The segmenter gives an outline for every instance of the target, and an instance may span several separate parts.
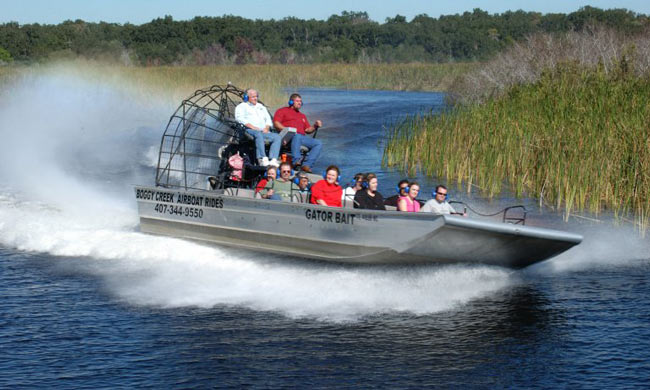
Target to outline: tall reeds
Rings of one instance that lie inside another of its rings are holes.
[[[260,91],[263,102],[272,107],[282,105],[286,101],[287,89],[302,87],[328,87],[348,89],[423,90],[446,90],[456,78],[474,68],[473,64],[328,64],[302,65],[238,65],[137,67],[109,65],[94,62],[78,61],[33,67],[0,67],[0,86],[31,72],[71,72],[77,77],[87,77],[91,79],[115,84],[131,89],[145,97],[165,97],[176,104],[197,89],[230,82],[241,88],[254,87]]]
[[[565,210],[567,215],[574,210],[587,210],[593,213],[610,210],[617,216],[633,215],[637,225],[645,232],[650,220],[650,100],[650,77],[637,75],[630,67],[627,58],[623,57],[607,70],[603,64],[589,68],[576,62],[562,63],[544,71],[535,83],[514,85],[499,97],[490,99],[481,104],[460,106],[440,115],[414,115],[395,125],[389,131],[384,156],[384,165],[410,171],[416,170],[470,186],[475,183],[488,196],[498,195],[506,183],[518,196],[525,195],[540,198],[546,203]]]

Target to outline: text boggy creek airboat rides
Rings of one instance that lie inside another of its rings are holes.
[[[162,137],[154,187],[140,186],[135,187],[141,231],[254,250],[329,261],[364,264],[450,263],[455,262],[488,264],[514,268],[525,267],[558,254],[581,242],[581,235],[555,230],[525,226],[525,212],[522,218],[510,218],[504,214],[501,222],[453,215],[360,209],[353,208],[353,202],[344,200],[340,209],[310,203],[309,191],[296,190],[287,201],[261,199],[255,190],[272,159],[259,159],[259,143],[246,127],[235,119],[235,109],[243,100],[245,92],[229,84],[198,90],[183,102],[171,117]],[[311,148],[301,147],[292,157],[304,158]],[[281,145],[280,154],[291,155],[288,145]],[[314,182],[323,178],[310,173],[302,173]],[[265,151],[271,153],[270,144],[274,137],[267,137]],[[288,132],[284,129],[278,136],[282,139]],[[315,139],[317,131],[306,137]]]

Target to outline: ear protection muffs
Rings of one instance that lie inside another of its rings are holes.
[[[294,105],[294,101],[293,99],[289,99],[288,104],[289,107],[292,107]],[[304,101],[302,105],[304,106]]]
[[[407,185],[404,189],[405,192],[408,193],[410,189],[409,185],[408,187]],[[400,186],[398,185],[397,184],[396,189],[397,193],[400,194]]]
[[[246,90],[243,95],[242,98],[243,102],[248,102],[249,100],[249,96],[247,92],[249,90]],[[259,97],[259,91],[258,93],[258,99]]]
[[[435,188],[432,192],[432,197],[435,198],[437,194],[437,190],[436,192]],[[445,194],[445,196],[444,200],[446,201],[448,198],[449,194],[447,194],[449,193]]]
[[[324,179],[326,179],[327,173],[327,171],[324,171],[322,175]],[[341,181],[341,175],[339,174],[336,181],[340,183]]]
[[[300,181],[300,178],[298,177],[294,177],[293,182],[296,186],[298,186]],[[308,191],[310,191],[312,183],[311,183],[308,178],[308,183],[306,189]]]
[[[293,182],[297,185],[298,185],[300,181],[300,177],[296,176],[295,176],[293,180]],[[308,186],[309,188],[311,184],[308,178],[307,177],[308,182]]]
[[[348,186],[354,188],[357,182],[357,179],[355,178],[353,178],[350,182]],[[364,179],[361,183],[362,190],[363,189],[367,189],[368,187],[368,182],[365,180]]]
[[[279,168],[277,169],[276,170],[276,178],[280,177],[280,172]],[[264,173],[263,177],[266,178],[268,178],[268,171],[267,169]],[[293,170],[292,171],[293,173]]]

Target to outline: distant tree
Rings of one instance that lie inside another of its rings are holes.
[[[7,64],[13,61],[13,59],[8,51],[2,47],[0,47],[0,65],[5,64]]]
[[[249,39],[244,37],[235,37],[235,50],[236,60],[235,60],[237,64],[243,64],[249,61],[254,50],[254,46],[253,42]]]

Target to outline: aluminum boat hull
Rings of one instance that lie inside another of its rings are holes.
[[[583,239],[580,235],[555,230],[478,220],[456,216],[353,209],[331,208],[308,204],[273,201],[229,196],[217,191],[183,191],[152,187],[135,187],[142,232],[203,241],[235,247],[343,263],[377,264],[442,263],[466,263],[487,264],[512,268],[522,268],[554,256],[580,243]]]

